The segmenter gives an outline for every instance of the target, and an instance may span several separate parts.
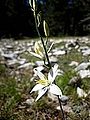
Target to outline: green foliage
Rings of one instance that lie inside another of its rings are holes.
[[[62,75],[57,78],[56,82],[59,87],[63,90],[65,89],[65,88],[68,84],[70,79],[74,76],[75,76],[76,73],[75,72],[71,70],[72,71],[68,71],[66,72]]]
[[[89,17],[90,11],[89,6],[90,8],[89,1],[87,0],[88,1],[82,0],[83,1],[76,0],[72,1],[71,5],[65,0],[47,0],[46,4],[43,5],[41,4],[38,5],[39,8],[38,8],[42,13],[42,18],[47,20],[49,24],[50,30],[50,35],[52,36],[69,35],[86,35],[90,33],[90,30],[85,32],[83,26],[84,24],[87,28],[87,22],[82,24],[80,24],[81,20],[85,20],[84,19]],[[2,29],[3,27],[4,31],[4,32],[1,30],[0,28],[0,31],[4,33],[5,32],[6,32],[5,34],[7,34],[7,33],[12,35],[12,37],[16,37],[18,38],[19,33],[22,33],[24,35],[30,36],[34,36],[35,37],[37,35],[35,29],[34,18],[33,20],[32,12],[29,5],[26,5],[23,0],[19,1],[9,0],[3,0],[1,1],[0,2],[0,25]],[[43,28],[39,28],[41,29],[42,32],[43,30]],[[4,20],[7,19],[7,21]]]
[[[88,78],[84,78],[82,81],[82,88],[87,91],[89,91],[90,87],[90,79]]]
[[[4,65],[0,64],[0,75],[1,75],[6,72],[4,71],[6,70]]]
[[[4,106],[6,111],[12,110],[10,109],[13,108],[17,101],[18,102],[20,99],[20,93],[18,92],[16,83],[14,79],[9,79],[9,78],[5,81],[3,80],[0,86],[0,98],[5,101],[2,102],[5,102],[5,106]]]
[[[71,5],[70,6],[68,2],[70,1],[60,0],[56,0],[58,1],[53,0],[52,2],[49,0],[47,3],[47,10],[46,15],[49,22],[50,30],[50,34],[54,36],[59,36],[63,34],[68,35],[82,35],[86,33],[84,32],[83,31],[83,25],[81,24],[79,24],[82,19],[83,19],[89,14],[90,10],[89,8],[88,10],[89,2],[86,1],[86,2],[82,0],[83,1],[77,1],[79,0],[72,1]]]

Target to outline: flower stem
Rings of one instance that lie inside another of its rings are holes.
[[[47,50],[44,43],[43,39],[40,33],[38,28],[37,21],[36,14],[34,14],[35,22],[36,30],[38,34],[38,35],[41,40],[45,53],[48,64],[49,69],[51,69],[51,65],[47,51]],[[59,97],[60,96],[56,96],[58,97],[59,104],[61,109],[62,116],[62,120],[65,120],[64,113],[63,109],[62,108],[61,101]]]
[[[62,115],[62,120],[65,120],[64,112],[62,106],[61,101],[59,97],[60,96],[57,96],[58,98],[59,103]]]
[[[43,39],[39,31],[37,23],[36,14],[35,14],[34,18],[35,16],[35,22],[36,30],[38,34],[38,35],[40,38],[45,52],[46,58],[48,63],[49,69],[51,69],[51,65],[47,52]]]

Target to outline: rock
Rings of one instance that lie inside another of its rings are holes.
[[[80,49],[79,47],[78,52],[82,52],[82,54],[84,50],[85,51],[89,49],[89,47],[87,46],[80,46]]]
[[[68,84],[69,85],[74,85],[81,81],[80,77],[76,76],[71,79],[70,80]]]
[[[8,54],[3,53],[0,55],[6,59],[6,60],[11,59],[15,59],[17,57],[16,54],[12,53],[8,53]]]
[[[82,89],[79,87],[77,87],[77,93],[79,98],[83,97],[87,97],[87,93]]]
[[[10,65],[14,65],[18,63],[18,60],[17,59],[13,59],[11,60],[7,60],[7,65],[12,66]]]
[[[80,44],[79,46],[78,38],[76,41],[72,40],[68,42],[65,44],[65,48],[71,50],[72,48],[76,49],[79,48]]]
[[[19,66],[18,69],[22,69],[25,68],[30,69],[28,68],[33,68],[33,65],[35,64],[28,62],[30,63],[26,63],[24,64]]]
[[[51,56],[49,59],[51,63],[57,63],[58,60],[57,57]]]
[[[8,49],[13,49],[13,46],[9,45],[4,46]]]
[[[37,61],[34,63],[38,66],[43,66],[44,65],[44,61]]]
[[[89,79],[90,75],[90,70],[89,69],[87,70],[80,70],[78,73],[82,79],[88,77]]]
[[[75,61],[73,61],[68,65],[71,66],[78,66],[79,63]]]
[[[68,96],[62,95],[60,98],[62,102],[66,102],[70,99],[69,98]]]
[[[26,60],[25,58],[18,58],[18,63],[21,65],[25,64]]]
[[[75,71],[83,70],[87,69],[90,65],[90,62],[82,62],[82,63],[78,65],[75,69]]]
[[[83,52],[82,50],[83,56],[87,56],[90,55],[90,48],[86,50],[83,50]]]
[[[34,99],[32,98],[28,99],[24,102],[28,105],[32,105],[34,103]]]
[[[67,113],[73,113],[73,112],[72,108],[68,105],[63,106],[62,104],[63,111]],[[57,106],[56,109],[61,111],[61,110],[60,106]]]
[[[59,56],[60,55],[65,55],[66,53],[66,51],[64,50],[59,50],[54,52],[53,51],[53,55]]]

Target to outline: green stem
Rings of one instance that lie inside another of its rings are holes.
[[[48,35],[46,38],[46,46],[48,42]]]
[[[47,60],[49,68],[50,69],[51,69],[51,65],[47,52],[43,39],[39,31],[37,23],[36,14],[35,14],[34,18],[35,16],[35,22],[36,30],[38,34],[38,35],[40,38],[44,49]]]
[[[58,98],[59,103],[62,115],[62,120],[65,120],[64,112],[62,106],[61,101],[59,97],[60,96],[57,96]]]
[[[36,14],[34,14],[35,22],[36,30],[38,34],[38,35],[40,38],[45,52],[46,58],[48,63],[49,69],[51,69],[51,65],[48,55],[47,50],[44,43],[43,39],[39,31],[37,23]],[[61,101],[59,97],[60,96],[56,96],[58,97],[59,104],[61,109],[62,116],[62,120],[65,120],[64,113],[64,112],[62,108]]]

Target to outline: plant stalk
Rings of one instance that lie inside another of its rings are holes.
[[[42,37],[40,33],[38,28],[37,21],[36,14],[34,14],[35,22],[36,30],[38,34],[38,35],[41,40],[45,53],[47,60],[49,69],[51,69],[51,65],[48,55],[44,42]],[[57,96],[58,98],[59,103],[62,115],[62,120],[65,120],[64,113],[61,103],[61,101],[59,97],[60,96]]]
[[[47,60],[49,68],[50,69],[51,69],[51,65],[47,52],[43,39],[39,31],[37,23],[36,14],[35,14],[34,18],[35,16],[35,22],[36,30],[38,34],[38,35],[40,38],[44,49]]]
[[[62,120],[65,120],[64,112],[62,106],[61,101],[59,97],[60,96],[57,96],[58,98],[59,103],[61,111],[62,116]]]

